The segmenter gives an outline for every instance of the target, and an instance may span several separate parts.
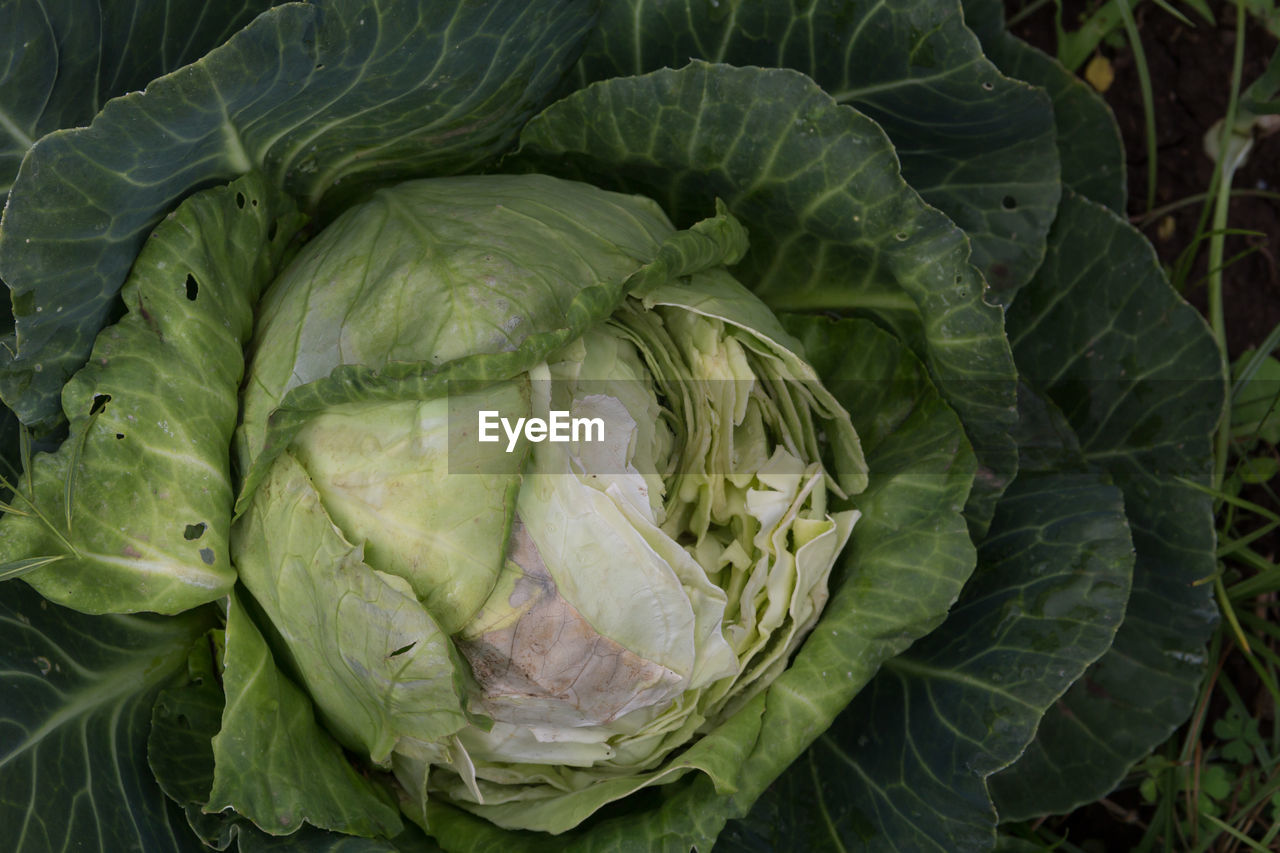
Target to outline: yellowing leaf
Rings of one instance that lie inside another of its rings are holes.
[[[1096,90],[1101,93],[1105,93],[1113,83],[1115,75],[1114,70],[1108,58],[1101,55],[1095,55],[1089,62],[1084,71],[1084,76],[1087,82]]]

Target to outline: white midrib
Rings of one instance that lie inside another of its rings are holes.
[[[0,771],[4,770],[11,762],[35,748],[48,736],[73,721],[90,715],[101,708],[109,707],[120,697],[141,693],[170,674],[171,668],[160,664],[164,658],[186,654],[186,643],[175,643],[168,653],[144,657],[134,664],[103,672],[94,683],[84,686],[72,694],[73,699],[65,704],[10,752],[0,758]]]
[[[150,575],[163,577],[180,581],[187,585],[210,589],[215,588],[224,582],[224,578],[214,571],[195,570],[177,561],[121,557],[100,552],[80,551],[79,556],[88,561],[96,561],[105,564]]]
[[[29,148],[34,144],[34,140],[16,124],[8,113],[4,110],[0,110],[0,127],[25,149]]]

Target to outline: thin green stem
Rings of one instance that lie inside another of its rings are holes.
[[[1205,202],[1199,214],[1195,231],[1195,236],[1187,248],[1179,256],[1171,273],[1171,281],[1179,292],[1185,292],[1186,283],[1199,251],[1200,244],[1208,239],[1207,228],[1213,209],[1213,205],[1221,175],[1216,167],[1212,173],[1209,188],[1204,196]]]
[[[1271,331],[1241,370],[1238,377],[1233,382],[1231,391],[1233,398],[1245,387],[1273,352],[1280,347],[1280,324],[1277,324]]]
[[[1224,492],[1217,488],[1207,486],[1185,477],[1176,477],[1175,480],[1181,484],[1214,497],[1220,502],[1254,513],[1270,521],[1279,521],[1280,517],[1263,506]]]
[[[1222,631],[1213,633],[1207,653],[1208,659],[1216,662],[1213,669],[1205,680],[1201,683],[1195,709],[1189,720],[1181,750],[1173,757],[1175,761],[1185,764],[1191,760],[1195,745],[1200,739],[1214,688],[1218,681],[1226,657],[1221,651],[1223,636]]]
[[[1146,206],[1148,211],[1154,208],[1158,169],[1154,95],[1149,70],[1137,25],[1130,4],[1131,0],[1119,0],[1117,6],[1133,53],[1142,97],[1148,162],[1148,180]]]
[[[1010,29],[1048,4],[1052,0],[1033,0],[1008,19],[1005,29]]]
[[[1255,541],[1265,536],[1280,526],[1280,522],[1273,521],[1269,523],[1251,531],[1220,546],[1217,551],[1217,557],[1222,558],[1243,550]],[[1219,533],[1220,538],[1225,534]]]
[[[1207,812],[1201,812],[1200,816],[1220,829],[1244,844],[1251,850],[1260,851],[1260,853],[1268,853],[1268,850],[1257,842],[1238,830],[1218,818]]]
[[[1242,0],[1236,0],[1236,29],[1230,95],[1225,118],[1223,122],[1218,156],[1215,168],[1217,187],[1211,231],[1217,232],[1210,237],[1208,264],[1210,271],[1208,287],[1208,308],[1210,325],[1224,364],[1228,361],[1222,290],[1222,266],[1225,248],[1225,235],[1220,232],[1226,230],[1231,196],[1230,189],[1240,158],[1236,156],[1233,143],[1236,130],[1236,121],[1243,74],[1246,11]],[[1223,412],[1215,438],[1214,469],[1214,485],[1219,488],[1225,479],[1230,447],[1230,418],[1228,412]]]
[[[1254,569],[1261,573],[1274,573],[1277,565],[1249,547],[1233,552],[1232,561]],[[1238,598],[1247,594],[1244,589],[1244,584],[1252,584],[1262,578],[1262,575],[1257,575],[1232,587],[1234,597]],[[1265,580],[1272,585],[1259,591],[1266,592],[1280,590],[1280,582],[1273,583],[1269,575]]]
[[[1153,209],[1146,213],[1130,217],[1130,222],[1140,229],[1149,227],[1163,217],[1180,209],[1202,203],[1209,198],[1208,192],[1193,194]],[[1232,189],[1230,193],[1233,199],[1245,197],[1257,197],[1276,201],[1280,201],[1280,192],[1268,190],[1238,188]]]
[[[1215,578],[1214,586],[1220,609],[1230,626],[1235,637],[1237,643],[1247,657],[1252,657],[1252,650],[1247,636],[1241,626],[1229,595],[1220,575]]]

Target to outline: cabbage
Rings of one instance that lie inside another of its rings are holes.
[[[1223,403],[1223,364],[1201,318],[1170,289],[1147,242],[1123,220],[1122,152],[1105,106],[1078,81],[1004,32],[991,2],[945,3],[350,0],[64,4],[16,0],[0,40],[0,275],[12,294],[13,324],[0,356],[8,494],[0,527],[1,678],[0,815],[18,850],[358,849],[373,851],[796,849],[995,849],[998,821],[1061,812],[1102,795],[1187,716],[1204,670],[1215,557],[1208,442]]]

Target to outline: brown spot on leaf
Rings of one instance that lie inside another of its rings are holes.
[[[637,709],[669,701],[680,694],[683,680],[678,674],[657,663],[644,659],[596,631],[572,604],[562,597],[520,518],[513,522],[508,559],[522,571],[506,603],[521,614],[503,627],[458,642],[483,693],[484,710],[497,720],[517,724],[546,724],[550,716],[573,725],[601,725]]]

